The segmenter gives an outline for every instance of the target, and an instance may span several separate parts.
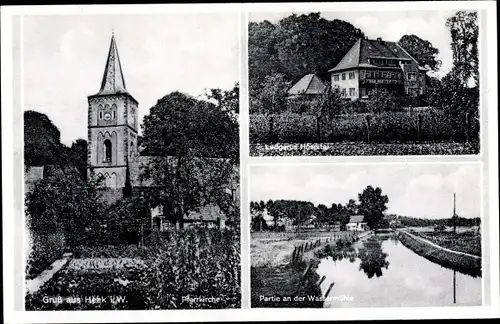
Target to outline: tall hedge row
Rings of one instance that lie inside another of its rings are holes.
[[[370,142],[396,142],[435,141],[465,141],[467,137],[466,119],[465,115],[451,115],[439,110],[431,109],[420,113],[422,119],[420,138],[418,132],[418,113],[400,112],[384,112],[380,114],[355,114],[341,115],[329,120],[325,118],[320,118],[318,123],[316,115],[287,113],[276,115],[250,115],[250,143],[307,143],[330,142],[367,142],[367,115],[370,119]],[[474,141],[479,140],[479,119],[470,116],[469,140]],[[319,123],[319,137],[318,134],[318,125]]]

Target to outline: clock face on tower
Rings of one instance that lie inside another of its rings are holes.
[[[109,113],[105,113],[104,116],[104,120],[109,121],[111,118],[111,114]]]

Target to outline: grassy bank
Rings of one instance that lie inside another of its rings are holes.
[[[332,248],[343,248],[350,245],[353,238],[351,232],[330,232],[310,231],[312,232],[294,233],[252,233],[252,256],[251,279],[251,306],[264,308],[268,307],[301,308],[318,308],[323,307],[322,292],[319,285],[320,277],[316,272],[320,257]],[[305,248],[295,262],[291,260],[295,247],[304,246],[307,241],[309,248]],[[310,244],[317,241],[318,245]],[[336,238],[335,244],[331,239]],[[320,245],[318,240],[322,241]]]
[[[320,278],[316,272],[317,264],[311,264],[311,267],[304,278],[302,278],[303,273],[308,265],[305,261],[292,265],[290,264],[277,267],[267,267],[263,266],[257,267],[251,267],[251,308],[319,308],[323,307],[323,301],[314,300],[315,297],[321,296],[321,290],[317,283]]]
[[[417,239],[406,233],[400,231],[399,239],[402,244],[417,254],[427,259],[444,267],[461,272],[462,273],[470,275],[474,277],[481,276],[481,259],[461,254],[453,253],[452,252],[440,249],[425,242]]]
[[[469,231],[467,232],[458,233],[448,232],[423,232],[415,233],[415,235],[419,236],[445,248],[478,256],[481,257],[481,236],[476,232]]]

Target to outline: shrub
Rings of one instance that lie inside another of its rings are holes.
[[[283,113],[285,114],[268,116],[250,115],[250,143],[307,143],[330,142],[365,142],[367,138],[367,114],[345,114],[336,116],[331,119],[325,118],[319,118],[320,138],[317,133],[318,124],[316,115]],[[429,109],[418,113],[390,111],[371,115],[370,126],[370,138],[371,142],[387,143],[392,142],[414,142],[418,140],[418,114],[422,116],[422,127],[420,135],[420,141],[443,142],[458,142],[466,140],[466,122],[465,115],[457,115],[449,114],[442,110],[434,109]],[[479,119],[471,114],[470,121],[470,141],[479,142]],[[273,122],[272,135],[270,124],[271,118]],[[362,108],[363,104],[355,104]]]

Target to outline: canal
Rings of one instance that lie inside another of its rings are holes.
[[[320,287],[324,297],[332,282],[335,282],[323,306],[327,308],[344,307],[400,307],[423,306],[447,306],[451,305],[464,306],[481,306],[482,292],[481,277],[473,277],[445,268],[418,255],[404,246],[395,236],[384,234],[378,234],[364,238],[347,248],[330,250],[320,261],[317,272],[320,277],[326,276]]]

